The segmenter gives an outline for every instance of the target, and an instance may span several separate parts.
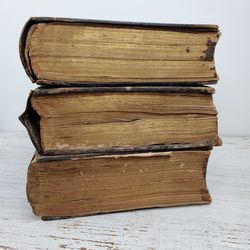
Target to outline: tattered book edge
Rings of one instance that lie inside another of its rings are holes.
[[[38,79],[36,75],[29,66],[29,62],[27,62],[25,55],[25,50],[26,46],[27,36],[29,32],[33,25],[41,23],[50,23],[54,22],[69,23],[96,25],[107,26],[117,26],[139,28],[158,29],[173,30],[189,32],[218,32],[218,36],[220,36],[219,27],[213,24],[172,24],[156,23],[134,22],[113,21],[103,20],[93,20],[85,19],[67,18],[45,17],[31,17],[25,24],[21,33],[19,41],[19,53],[21,61],[26,73],[33,83],[44,85],[48,84],[58,86],[64,86],[83,85],[81,86],[96,84],[93,82],[89,83],[81,82],[81,83],[53,81],[53,80]],[[207,81],[209,82],[196,83],[199,84],[213,84],[217,82],[218,78],[217,76],[217,80]],[[186,82],[182,83],[187,85],[192,84],[192,82]],[[128,81],[127,85],[137,85],[134,83],[129,83]],[[149,83],[153,85],[158,83]],[[169,83],[174,84],[178,85],[178,83]],[[114,82],[109,84],[115,84]]]
[[[180,91],[180,87],[167,87],[161,88],[153,87],[144,87],[139,91],[137,87],[132,87],[128,88],[124,87],[114,88],[106,88],[104,89],[96,87],[96,89],[88,88],[39,88],[30,92],[27,102],[26,108],[23,114],[19,118],[22,123],[26,128],[33,144],[38,152],[42,155],[52,156],[56,159],[60,155],[68,155],[91,154],[102,154],[123,153],[140,152],[138,153],[147,152],[157,152],[169,150],[189,149],[206,148],[210,148],[214,146],[221,146],[221,140],[219,137],[214,139],[200,142],[184,143],[159,144],[148,145],[133,147],[114,147],[99,149],[94,149],[86,150],[82,149],[64,150],[54,150],[43,152],[41,144],[40,131],[40,117],[36,111],[32,108],[31,101],[31,97],[34,95],[44,95],[64,93],[72,93],[76,92],[87,93],[91,90],[91,92],[95,91],[112,92],[134,92],[132,91],[139,92],[142,90],[145,92],[150,92],[153,88],[153,92],[167,92]],[[209,87],[203,87],[201,88],[181,88],[185,92],[187,91],[196,93],[199,92],[207,94],[213,93],[214,89]]]
[[[206,188],[202,189],[201,192],[201,201],[199,202],[194,202],[179,204],[170,204],[172,205],[166,204],[160,204],[153,206],[147,206],[135,208],[131,209],[131,208],[126,209],[114,210],[104,212],[86,213],[77,215],[69,216],[63,216],[57,215],[59,216],[41,215],[43,216],[38,215],[32,205],[32,203],[29,197],[28,186],[28,181],[26,187],[27,198],[32,208],[34,214],[41,217],[42,220],[47,221],[52,220],[69,219],[79,217],[92,216],[92,215],[112,213],[128,211],[132,211],[144,209],[163,208],[175,206],[199,205],[211,204],[212,200],[209,191],[206,184]],[[103,157],[101,158],[115,157],[113,158],[120,157],[142,157],[163,156],[170,157],[173,152],[169,151],[166,152],[152,153],[143,154],[139,153],[125,155],[121,155],[99,156],[91,156],[91,158],[98,158]],[[204,173],[203,176],[206,183],[206,175],[208,161],[211,151],[212,147],[211,149],[200,148],[200,151],[203,151],[203,153],[207,154],[203,169]],[[30,165],[36,163],[40,163],[37,159],[41,156],[36,152],[35,152],[33,157],[30,163]],[[191,152],[197,151],[198,150],[187,150]],[[89,156],[87,156],[88,160]],[[184,151],[186,150],[181,150]],[[71,156],[74,157],[76,156]]]
[[[134,209],[129,208],[127,209],[115,210],[104,212],[88,213],[71,216],[40,216],[43,221],[61,220],[64,219],[71,219],[81,217],[91,216],[98,215],[109,214],[111,213],[130,212],[141,210],[150,209],[154,209],[158,208],[158,209],[162,208],[162,209],[170,207],[178,206],[178,207],[182,206],[201,205],[209,205],[212,201],[212,199],[208,190],[207,191],[207,192],[201,194],[201,201],[199,202],[191,202],[189,203],[165,205],[166,204],[152,206],[148,206],[137,208],[132,208]],[[33,209],[33,213],[38,216],[40,215],[35,214],[34,210]],[[32,208],[32,203],[31,206]]]
[[[117,158],[138,157],[156,157],[160,156],[167,157],[171,157],[174,152],[183,151],[194,152],[198,152],[203,151],[204,153],[207,152],[207,156],[209,157],[210,153],[213,148],[214,147],[208,146],[204,147],[190,148],[168,149],[160,151],[141,151],[125,152],[127,151],[119,152],[114,152],[114,151],[106,153],[84,153],[75,155],[75,154],[60,155],[50,156],[42,155],[40,154],[36,151],[31,161],[31,163],[43,163],[47,162],[64,161],[75,161],[83,159],[102,158],[114,158],[119,159]]]
[[[25,111],[19,116],[19,119],[26,129],[33,144],[37,151],[38,152],[41,154],[43,154],[41,146],[40,133],[40,124],[39,126],[40,121],[40,117],[36,111],[32,108],[31,102],[31,98],[33,94],[33,91],[31,91],[27,100],[26,107]]]

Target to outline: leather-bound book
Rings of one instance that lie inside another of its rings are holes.
[[[20,54],[23,65],[32,82],[48,85],[89,85],[93,84],[104,85],[155,85],[160,84],[167,85],[174,84],[195,85],[215,83],[218,79],[215,68],[214,57],[214,52],[220,33],[217,25],[166,24],[148,23],[137,23],[57,18],[38,18],[29,19],[24,28],[20,40]]]
[[[27,189],[28,199],[32,207],[34,213],[46,220],[88,215],[100,213],[113,212],[145,208],[197,204],[207,204],[211,202],[211,198],[206,185],[206,172],[207,162],[210,154],[210,150],[203,150],[185,151],[171,151],[152,153],[144,153],[97,155],[91,154],[67,156],[43,156],[36,154],[30,164],[28,172]]]
[[[100,153],[119,152],[137,152],[192,148],[196,148],[204,146],[215,146],[220,144],[217,126],[217,112],[212,100],[213,88],[209,87],[180,87],[173,86],[169,87],[105,87],[39,88],[31,92],[27,105],[26,111],[21,115],[20,119],[26,127],[37,150],[41,154],[47,155],[74,154],[92,152]]]

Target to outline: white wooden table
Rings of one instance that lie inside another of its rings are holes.
[[[27,167],[34,151],[26,132],[0,132],[0,249],[111,249],[223,249],[250,249],[250,137],[223,137],[224,145],[213,150],[209,163],[207,176],[208,184],[213,200],[212,205],[178,207],[142,210],[131,212],[125,212],[46,222],[34,215],[26,199],[25,187]]]

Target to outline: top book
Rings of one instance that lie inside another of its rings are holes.
[[[20,56],[25,69],[32,82],[43,85],[67,85],[74,86],[95,84],[102,85],[172,85],[176,84],[187,85],[214,84],[218,79],[215,68],[214,57],[214,52],[220,33],[217,25],[167,24],[121,22],[58,18],[36,17],[29,19],[24,28],[20,38]]]

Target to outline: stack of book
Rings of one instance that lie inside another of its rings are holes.
[[[216,83],[218,79],[215,68],[214,52],[220,33],[216,25],[187,25],[115,22],[57,18],[31,18],[26,24],[20,37],[20,56],[26,72],[32,81],[42,86],[30,92],[25,112],[19,118],[27,129],[36,151],[28,169],[27,194],[34,213],[45,219],[53,219],[144,208],[194,204],[206,204],[212,202],[206,184],[206,168],[211,149],[221,144],[217,129],[217,112],[212,99],[214,89],[204,85]]]

